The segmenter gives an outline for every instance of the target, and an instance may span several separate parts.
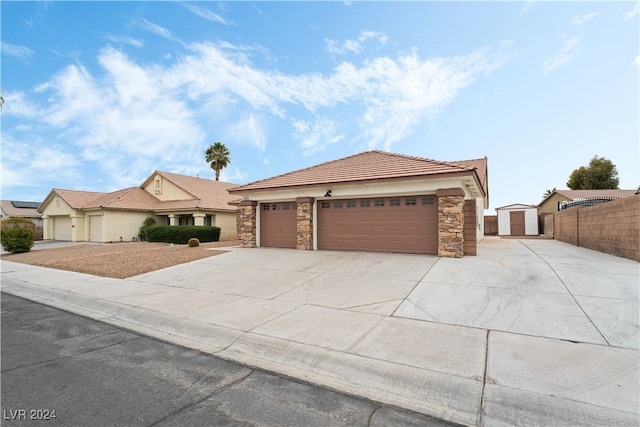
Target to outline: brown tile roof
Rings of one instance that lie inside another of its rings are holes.
[[[187,206],[188,201],[182,200],[161,202],[162,206],[161,209],[167,209],[175,207],[194,207],[205,209],[228,210],[235,210],[235,208],[227,204],[237,198],[237,196],[231,196],[227,190],[238,186],[236,184],[189,176],[159,171],[155,171],[166,179],[193,196],[195,200],[191,201],[191,205]]]
[[[350,183],[381,179],[441,175],[464,172],[471,172],[476,171],[481,182],[480,174],[477,168],[484,161],[484,178],[486,182],[486,158],[471,161],[447,162],[374,150],[327,162],[314,166],[298,170],[233,188],[229,190],[232,194],[245,191],[323,184]]]
[[[37,211],[37,207],[22,207],[22,206],[34,204],[33,202],[23,202],[15,201],[18,206],[14,206],[14,201],[7,200],[1,200],[0,205],[2,209],[8,216],[13,217],[18,217],[31,218],[35,217],[39,218],[43,215]],[[36,206],[39,203],[35,203]]]
[[[633,196],[637,190],[625,190],[605,189],[600,190],[556,190],[544,199],[541,204],[555,193],[559,194],[571,200],[582,199],[592,199],[599,198],[618,199]]]
[[[161,201],[141,187],[132,187],[108,193],[57,189],[53,189],[47,199],[51,198],[55,194],[59,195],[72,209],[101,209],[99,208],[145,211],[179,210],[196,209],[233,211],[237,208],[227,203],[238,198],[229,194],[226,190],[238,185],[234,184],[165,172],[155,171],[152,177],[157,173],[192,196],[192,199],[180,200],[169,200]]]

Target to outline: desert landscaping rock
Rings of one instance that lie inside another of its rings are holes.
[[[122,279],[224,253],[225,251],[213,250],[213,248],[234,246],[240,243],[236,241],[202,243],[197,247],[188,247],[188,245],[171,245],[163,243],[138,242],[97,245],[90,244],[63,248],[49,249],[17,254],[3,254],[2,259],[9,261],[106,277]]]

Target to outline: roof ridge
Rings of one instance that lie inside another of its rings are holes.
[[[199,197],[192,192],[175,182],[175,180],[171,179],[171,177],[166,176],[169,175],[177,175],[185,177],[188,177],[185,175],[175,174],[168,172],[157,171],[156,172],[164,177],[179,188],[181,189],[192,196],[196,199],[200,199],[200,197]],[[190,178],[195,178],[193,177],[189,177]]]
[[[98,206],[101,207],[105,207],[119,198],[133,190],[139,187],[128,187],[123,189],[112,191],[114,192],[107,193],[108,196],[112,194],[115,196],[104,203]],[[116,193],[118,193],[117,197]]]

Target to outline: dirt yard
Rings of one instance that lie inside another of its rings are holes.
[[[82,245],[63,248],[31,250],[31,252],[16,254],[2,254],[2,260],[90,274],[98,276],[116,278],[126,278],[172,266],[224,253],[225,252],[211,248],[239,245],[239,241],[225,241],[221,242],[203,243],[198,247],[191,248],[186,245],[174,245],[171,249],[168,244],[162,243],[137,242],[131,243],[116,243],[100,245]]]

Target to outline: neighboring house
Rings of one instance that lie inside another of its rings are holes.
[[[37,209],[41,202],[19,201],[2,200],[0,203],[0,219],[7,219],[13,217],[23,217],[32,221],[36,226],[36,240],[42,239],[42,223],[43,225],[42,215]]]
[[[539,214],[553,213],[559,211],[561,204],[582,199],[597,199],[614,200],[629,197],[635,194],[636,190],[618,190],[606,189],[604,190],[555,190],[541,201],[538,206]]]
[[[507,206],[496,208],[498,225],[498,236],[539,236],[538,217],[538,210],[537,206],[520,204],[513,204]]]
[[[307,250],[324,249],[419,253],[458,257],[464,254],[475,254],[477,241],[483,237],[483,212],[488,206],[488,188],[487,159],[446,162],[379,151],[370,151],[233,188],[228,192],[244,198],[239,204],[238,218],[239,236],[243,247],[283,247]]]
[[[156,171],[138,187],[132,187],[108,193],[53,189],[37,210],[43,214],[45,239],[106,242],[127,241],[135,240],[138,236],[139,228],[147,217],[153,217],[158,225],[181,225],[216,226],[221,228],[221,240],[232,240],[237,238],[236,207],[228,204],[234,199],[226,190],[238,185],[234,184],[164,172]]]

